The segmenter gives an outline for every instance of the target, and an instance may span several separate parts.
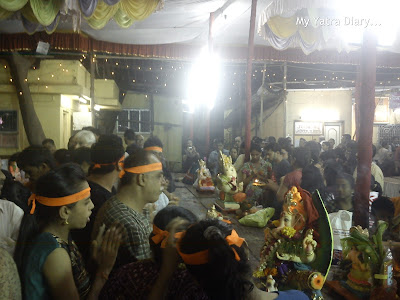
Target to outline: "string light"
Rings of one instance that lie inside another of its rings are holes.
[[[22,95],[23,94],[21,90],[19,93],[19,95]]]
[[[37,80],[39,81],[40,79],[38,76]]]
[[[52,79],[54,76],[54,74],[51,74]]]
[[[139,66],[138,69],[139,70],[142,68]]]
[[[150,72],[152,70],[150,66],[149,68]]]
[[[34,65],[33,69],[35,70],[36,68]]]
[[[148,96],[146,93],[145,97],[147,98]]]
[[[60,62],[59,66],[61,67],[62,65]]]
[[[8,68],[7,67],[7,65],[4,65],[4,69]]]
[[[108,62],[108,59],[106,57],[105,62]]]
[[[68,72],[68,69],[66,69],[66,72]]]
[[[135,83],[136,81],[137,80],[133,79],[132,82]]]
[[[126,65],[126,68],[129,68],[129,65]]]
[[[167,83],[165,83],[164,85],[166,88],[167,84]]]
[[[46,89],[48,89],[48,86],[45,86]]]
[[[114,72],[112,70],[111,74],[114,75]]]
[[[119,64],[120,63],[116,62],[115,65],[118,66]]]
[[[160,67],[160,71],[161,70],[164,68]]]
[[[27,82],[28,80],[29,79],[25,78],[24,81]]]
[[[10,82],[13,82],[13,80],[14,79],[10,78]]]

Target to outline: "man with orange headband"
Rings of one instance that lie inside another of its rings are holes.
[[[108,200],[100,209],[97,215],[91,237],[95,237],[100,227],[104,223],[108,229],[112,224],[116,222],[122,225],[126,231],[116,261],[115,268],[134,261],[150,258],[150,247],[148,238],[151,231],[149,220],[142,213],[144,206],[148,203],[152,203],[156,202],[162,190],[162,165],[155,155],[149,151],[139,150],[132,155],[125,159],[123,170],[120,175],[121,179],[120,183],[120,187],[116,195]]]
[[[156,155],[163,165],[163,173],[165,181],[163,193],[161,194],[159,199],[156,203],[156,213],[163,208],[171,201],[175,203],[179,202],[179,198],[173,194],[172,194],[176,188],[174,183],[174,179],[171,172],[167,169],[165,158],[163,154],[163,145],[161,141],[158,137],[154,136],[153,137],[149,137],[146,141],[144,145],[144,150],[149,151]],[[159,204],[164,203],[161,205]]]
[[[90,257],[90,249],[91,233],[93,229],[94,221],[97,214],[102,205],[109,199],[117,193],[113,185],[119,180],[119,173],[122,169],[118,163],[124,159],[124,150],[121,138],[112,134],[110,135],[101,135],[97,143],[96,143],[91,147],[90,152],[92,163],[89,170],[89,175],[87,178],[91,191],[90,196],[94,206],[91,219],[83,229],[72,231],[72,236],[80,251],[86,263]]]

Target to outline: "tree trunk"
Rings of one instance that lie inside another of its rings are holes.
[[[15,85],[19,102],[23,123],[28,140],[30,145],[41,145],[42,141],[46,138],[41,124],[39,119],[34,108],[32,99],[28,84],[24,79],[27,78],[28,70],[32,64],[31,61],[23,57],[17,53],[13,53],[9,60],[11,76]]]

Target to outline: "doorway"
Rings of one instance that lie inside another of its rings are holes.
[[[330,139],[334,139],[335,141],[335,145],[337,145],[340,143],[343,130],[343,128],[344,122],[342,121],[340,122],[334,122],[324,123],[324,132],[325,140],[327,141]]]

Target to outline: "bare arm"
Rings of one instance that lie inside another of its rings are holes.
[[[284,200],[284,196],[287,192],[289,189],[289,187],[284,184],[284,181],[285,177],[282,177],[281,179],[281,183],[277,191],[277,199],[279,202],[283,202]]]
[[[48,256],[43,266],[43,274],[50,288],[51,294],[53,299],[67,300],[68,299],[79,299],[79,294],[76,287],[73,276],[72,271],[71,261],[68,252],[63,248],[57,248]]]

